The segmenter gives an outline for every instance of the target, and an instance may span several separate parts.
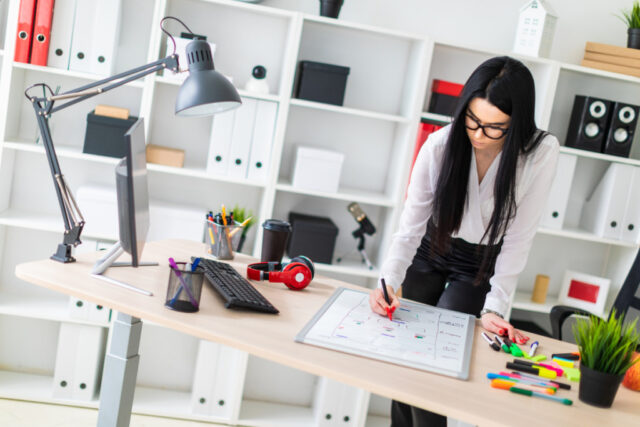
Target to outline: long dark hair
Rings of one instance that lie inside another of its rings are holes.
[[[436,251],[443,251],[449,246],[451,234],[459,230],[467,201],[467,194],[472,148],[465,126],[465,116],[469,103],[475,98],[485,99],[511,118],[503,147],[494,189],[494,210],[481,242],[491,246],[500,242],[516,212],[516,170],[519,156],[529,154],[535,149],[546,134],[541,132],[536,135],[537,128],[534,117],[535,101],[535,89],[533,77],[527,67],[519,61],[509,57],[504,56],[490,59],[481,64],[471,75],[465,84],[454,116],[446,145],[434,199],[433,218],[436,225],[434,240]],[[476,278],[477,285],[487,268],[490,252],[487,248],[484,254],[482,266]]]

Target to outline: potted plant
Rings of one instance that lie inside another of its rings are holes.
[[[634,353],[640,341],[640,337],[636,329],[636,321],[624,326],[622,324],[622,317],[617,317],[614,309],[607,321],[594,316],[588,319],[579,319],[572,329],[579,348],[581,358],[580,367],[581,377],[579,387],[579,400],[592,405],[607,408],[611,406],[617,391],[626,371],[640,359],[633,359]]]
[[[344,0],[320,0],[320,15],[325,17],[338,18],[338,16]]]
[[[621,18],[628,28],[628,36],[627,47],[629,48],[640,49],[640,1],[635,1],[631,9],[632,10],[623,10]]]

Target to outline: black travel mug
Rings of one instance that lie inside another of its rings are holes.
[[[288,240],[292,230],[291,225],[285,221],[274,219],[268,219],[262,224],[263,232],[263,236],[261,258],[261,262],[281,262],[287,245]]]
[[[344,0],[320,0],[320,15],[326,17],[334,18],[338,18],[338,16]]]

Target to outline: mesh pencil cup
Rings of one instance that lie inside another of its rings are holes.
[[[173,310],[185,312],[195,312],[199,310],[199,307],[204,276],[204,269],[198,266],[194,272],[186,268],[186,263],[182,262],[177,262],[178,272],[174,268],[170,268],[170,272],[165,306]]]
[[[206,230],[205,231],[206,236],[205,238],[208,242],[208,252],[218,259],[225,260],[230,260],[234,258],[234,251],[238,246],[241,236],[243,227],[237,223],[227,225],[227,226],[218,224],[207,220],[205,223]]]

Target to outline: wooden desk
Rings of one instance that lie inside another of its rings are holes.
[[[107,275],[151,291],[154,295],[150,297],[122,289],[89,277],[89,271],[99,254],[80,255],[76,263],[66,265],[49,260],[25,263],[17,266],[15,275],[26,281],[106,306],[123,313],[153,322],[184,333],[239,349],[260,357],[317,375],[323,376],[382,395],[474,424],[506,426],[521,425],[640,425],[640,395],[621,386],[611,409],[599,409],[580,402],[577,396],[577,383],[571,383],[572,391],[563,390],[558,394],[570,398],[575,402],[571,407],[543,399],[523,396],[491,388],[485,374],[504,370],[506,361],[514,359],[503,352],[493,352],[479,335],[481,328],[476,328],[469,380],[465,381],[294,342],[294,337],[334,291],[335,287],[363,288],[324,277],[317,277],[305,290],[298,292],[288,290],[284,285],[261,282],[257,287],[280,311],[279,316],[224,309],[220,297],[206,286],[203,291],[200,311],[196,314],[186,314],[165,309],[164,304],[169,271],[166,259],[171,255],[177,260],[188,260],[191,255],[204,253],[203,244],[174,240],[146,244],[143,260],[160,262],[160,267],[128,268],[110,268]],[[546,354],[575,351],[574,345],[531,334],[533,339],[540,342],[539,352]],[[238,255],[233,263],[244,275],[242,265],[252,258]],[[107,396],[101,395],[101,411]],[[135,377],[126,379],[135,384]]]

